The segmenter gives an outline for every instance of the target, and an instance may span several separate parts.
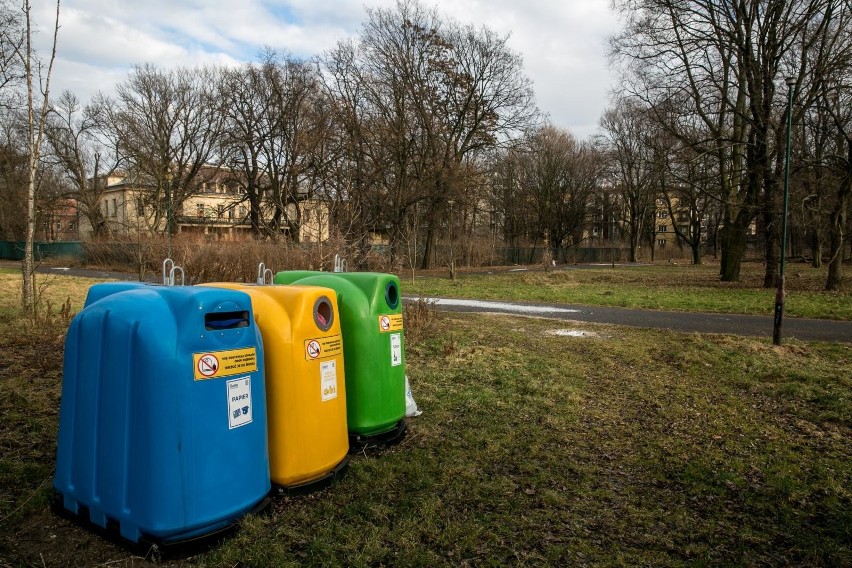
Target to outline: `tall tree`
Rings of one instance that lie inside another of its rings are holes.
[[[70,181],[70,190],[66,196],[74,199],[80,213],[86,217],[95,237],[102,236],[107,220],[99,203],[106,185],[106,179],[117,165],[113,160],[110,164],[97,137],[97,124],[91,108],[82,106],[76,96],[66,90],[54,103],[46,127],[45,133],[52,159]]]
[[[26,213],[27,225],[24,256],[22,264],[22,301],[24,314],[34,315],[37,307],[37,294],[34,257],[34,238],[36,226],[36,214],[35,207],[37,182],[36,178],[39,168],[43,138],[49,107],[49,91],[53,65],[55,60],[59,26],[60,2],[57,0],[51,55],[44,74],[42,64],[36,57],[32,45],[33,36],[30,0],[25,0],[23,6],[26,29],[25,50],[18,55],[22,59],[25,72],[27,91],[27,155],[28,159],[27,178],[27,204]],[[36,101],[36,80],[41,94],[41,101]]]
[[[164,227],[166,233],[175,233],[175,212],[180,211],[185,200],[196,191],[201,170],[216,158],[224,119],[217,98],[217,70],[210,68],[177,68],[170,70],[160,70],[151,65],[135,67],[126,81],[116,87],[116,98],[98,97],[97,106],[101,122],[116,133],[119,158],[125,161],[136,183],[148,189],[142,205],[154,211],[154,227]]]
[[[357,44],[342,44],[327,58],[326,67],[330,72],[336,101],[347,101],[345,131],[350,141],[348,147],[360,154],[349,160],[355,170],[350,191],[361,191],[359,210],[374,228],[388,232],[392,252],[405,231],[405,219],[415,205],[422,202],[425,231],[422,266],[431,265],[435,239],[451,200],[455,203],[474,154],[491,149],[529,123],[535,113],[529,81],[524,77],[520,58],[508,49],[505,39],[488,30],[464,26],[440,18],[436,12],[413,0],[398,2],[394,8],[370,10]],[[372,181],[369,186],[362,185],[364,178]]]
[[[777,90],[777,82],[795,66],[801,109],[812,99],[801,90],[813,68],[807,61],[815,52],[830,58],[832,54],[821,49],[821,33],[837,16],[838,9],[848,9],[848,0],[764,0],[756,2],[741,0],[621,0],[616,4],[626,18],[626,27],[612,42],[615,59],[622,61],[628,91],[655,106],[675,100],[680,103],[685,122],[698,119],[708,131],[718,163],[719,199],[724,207],[721,279],[737,281],[746,246],[746,231],[758,216],[767,238],[765,285],[773,285],[777,276],[781,174],[782,167],[784,93]]]
[[[302,204],[317,197],[318,189],[321,184],[321,173],[325,168],[328,157],[326,139],[329,129],[330,113],[316,68],[308,62],[288,57],[272,62],[269,75],[272,100],[275,111],[272,135],[265,149],[266,176],[269,181],[270,199],[274,209],[271,219],[272,229],[276,232],[287,232],[293,240],[298,241],[304,214]]]
[[[272,92],[273,63],[266,61],[259,65],[252,64],[223,71],[220,87],[220,94],[225,122],[223,126],[221,147],[223,163],[233,170],[237,182],[243,185],[249,206],[249,218],[254,235],[258,237],[269,233],[262,206],[264,194],[269,186],[269,181],[263,174],[267,166],[265,158],[275,130],[276,114]]]
[[[534,207],[536,221],[532,234],[545,236],[553,258],[557,258],[560,247],[577,245],[583,237],[590,200],[600,186],[603,170],[603,160],[594,147],[589,144],[578,142],[569,132],[550,126],[544,126],[532,132],[527,141],[526,147],[521,157],[520,191],[529,195]]]
[[[22,15],[11,0],[0,0],[0,113],[6,113],[14,106],[12,101],[19,95],[18,88],[25,78],[24,61],[21,55],[25,48],[26,39],[25,28],[22,19]]]
[[[620,196],[622,204],[622,225],[629,241],[629,262],[636,262],[641,239],[653,214],[657,187],[655,177],[659,171],[655,168],[653,145],[649,139],[648,112],[647,108],[631,99],[622,99],[615,108],[606,111],[600,122],[604,130],[612,165],[610,174],[613,186]]]

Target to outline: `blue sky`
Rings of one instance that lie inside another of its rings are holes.
[[[336,1],[296,0],[148,0],[133,2],[122,0],[63,0],[60,17],[59,49],[52,90],[56,94],[67,88],[85,101],[98,91],[111,92],[135,64],[152,63],[159,66],[210,64],[234,65],[253,60],[265,45],[307,58],[331,48],[340,40],[357,36],[365,17],[364,7],[393,6],[393,0],[342,0]],[[609,11],[609,0],[500,0],[424,1],[424,6],[436,5],[441,14],[463,23],[487,26],[502,34],[510,34],[509,46],[523,56],[527,75],[533,80],[539,107],[550,116],[553,123],[584,139],[596,131],[598,119],[608,103],[613,77],[606,65],[607,37],[617,31],[618,19]],[[34,0],[33,20],[42,28],[35,46],[47,54],[55,4],[45,0]]]

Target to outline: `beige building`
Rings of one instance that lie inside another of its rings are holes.
[[[229,173],[218,168],[211,167],[203,170],[196,191],[171,210],[175,234],[196,234],[212,240],[238,240],[252,235],[248,201],[244,189]],[[165,233],[167,204],[160,204],[160,215],[155,214],[155,208],[149,204],[150,190],[132,180],[127,176],[119,173],[107,177],[106,185],[99,200],[99,205],[104,221],[103,233],[118,235]],[[301,211],[298,240],[305,243],[322,242],[329,238],[329,208],[324,201],[313,199],[305,199],[298,204]],[[81,215],[80,231],[81,237],[90,237],[95,233],[87,219]],[[261,221],[272,219],[274,208],[272,203],[263,203],[261,209]],[[289,204],[286,209],[290,218],[296,218],[296,204]]]

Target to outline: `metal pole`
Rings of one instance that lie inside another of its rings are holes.
[[[795,77],[787,77],[786,82],[788,87],[787,104],[786,145],[784,180],[783,209],[781,239],[781,248],[780,271],[775,303],[773,339],[773,345],[781,346],[784,305],[786,293],[785,288],[785,270],[787,227],[787,220],[789,189],[789,173],[791,149],[792,104],[793,94],[793,88],[796,82]]]
[[[166,175],[166,195],[167,217],[167,259],[172,257],[171,237],[172,229],[172,217],[171,194],[171,186],[172,176],[170,171]]]

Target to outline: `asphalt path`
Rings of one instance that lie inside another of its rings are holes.
[[[522,302],[505,302],[440,298],[423,298],[435,302],[436,309],[451,312],[486,313],[499,313],[524,316],[544,317],[566,321],[611,324],[654,329],[665,329],[679,332],[727,334],[732,335],[773,337],[773,317],[761,316],[691,312],[674,312],[606,307]],[[799,340],[852,343],[852,322],[795,318],[783,318],[782,338],[795,338]],[[416,297],[405,297],[409,301],[416,301]]]
[[[607,307],[538,303],[472,300],[445,298],[425,298],[435,301],[436,308],[443,311],[477,313],[499,313],[515,315],[544,317],[568,321],[610,324],[655,329],[664,329],[688,333],[711,333],[772,338],[774,319],[770,316],[762,316],[693,312],[675,312]],[[783,322],[782,337],[810,341],[852,343],[852,321],[823,320],[785,317]],[[104,279],[137,280],[137,276],[129,273],[46,266],[42,265],[38,269],[39,273]],[[20,269],[20,262],[0,261],[0,267]],[[159,275],[149,275],[147,280],[152,282],[159,281]],[[406,297],[406,301],[415,301],[417,297]]]

